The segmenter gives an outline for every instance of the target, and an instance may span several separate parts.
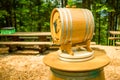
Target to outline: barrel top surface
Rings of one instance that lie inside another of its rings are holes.
[[[110,60],[108,56],[107,56],[105,51],[100,49],[94,49],[94,58],[90,60],[82,62],[71,62],[63,61],[58,58],[57,52],[53,52],[48,54],[48,55],[45,56],[43,60],[45,64],[53,68],[66,71],[88,71],[102,68],[109,64]]]

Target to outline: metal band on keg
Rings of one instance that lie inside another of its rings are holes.
[[[87,13],[89,17],[89,24],[90,22],[89,28],[89,32],[88,39],[92,39],[91,38],[93,34],[93,29],[92,22],[93,20],[91,18],[91,13],[88,9],[87,12]]]
[[[91,22],[89,13],[87,9],[86,10],[86,14],[88,18],[88,31],[87,38],[88,40],[90,35],[91,29],[90,31],[91,27],[90,22]]]
[[[102,70],[102,69],[95,70],[84,72],[71,72],[67,71],[69,72],[65,71],[58,70],[51,68],[52,73],[57,77],[62,79],[69,80],[90,80],[100,76],[102,74],[100,74]]]
[[[66,36],[64,37],[66,37],[64,41],[64,45],[67,41],[68,33],[68,16],[65,8],[62,9],[65,16],[66,24],[65,28],[66,26]]]
[[[92,33],[89,38],[89,39],[93,37],[94,29],[95,24],[94,26],[94,20],[92,12],[91,12],[88,10],[90,17],[91,15],[92,20],[91,21],[91,26],[90,24],[91,28],[91,33]]]
[[[63,18],[62,11],[61,13],[62,8],[57,8],[57,9],[60,14],[61,23],[62,27],[61,25],[62,29],[60,40],[60,43],[62,43],[62,39],[64,34],[64,29]]]
[[[70,20],[70,41],[72,41],[72,17],[71,13],[69,9],[66,9],[68,13]]]
[[[86,11],[87,10],[82,9],[82,11],[83,11],[86,22],[86,28],[85,35],[83,41],[83,42],[86,41],[88,34],[88,22],[89,20],[87,15],[85,14],[87,14]]]

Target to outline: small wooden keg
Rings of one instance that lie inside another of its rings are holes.
[[[58,44],[65,44],[69,42],[72,42],[72,44],[86,42],[87,40],[91,40],[93,35],[94,29],[94,21],[92,13],[88,9],[72,8],[55,8],[52,12],[51,16],[50,25],[53,41]]]
[[[61,45],[60,48],[62,51],[64,50],[68,53],[72,55],[74,55],[74,52],[72,50],[72,46],[78,44],[82,45],[81,44],[86,46],[87,51],[90,51],[91,53],[92,49],[90,47],[90,43],[93,36],[94,30],[94,21],[92,13],[88,9],[72,8],[57,8],[53,9],[51,16],[50,24],[52,39],[53,37],[53,41],[55,44],[59,44]]]

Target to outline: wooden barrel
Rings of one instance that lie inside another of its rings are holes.
[[[73,44],[75,43],[79,43],[84,42],[88,40],[91,40],[93,35],[94,29],[94,21],[92,13],[88,9],[72,8],[56,8],[52,10],[51,16],[50,25],[52,37],[54,42],[60,44],[64,44],[68,42],[72,42]]]
[[[51,73],[50,80],[105,80],[103,69],[99,69],[88,71],[75,71],[77,72],[64,71],[55,69],[51,69]]]

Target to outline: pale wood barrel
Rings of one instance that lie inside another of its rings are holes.
[[[85,42],[88,40],[91,40],[94,32],[94,19],[92,14],[91,11],[87,10],[89,9],[72,8],[57,8],[53,9],[53,10],[51,14],[50,25],[52,37],[54,42],[58,44],[64,44],[68,42],[72,42],[72,44],[76,43],[80,43]]]

